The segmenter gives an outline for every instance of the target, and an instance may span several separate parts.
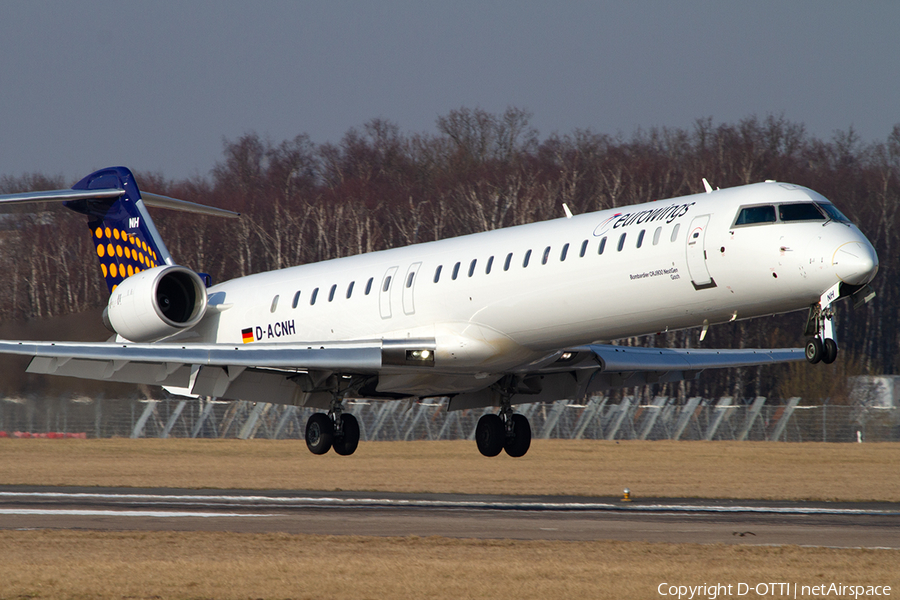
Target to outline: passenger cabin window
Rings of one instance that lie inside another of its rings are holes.
[[[490,256],[487,262],[485,272],[486,274],[490,274],[492,267],[492,265],[494,258],[493,256]]]
[[[588,240],[584,240],[581,246],[580,254],[579,256],[583,258],[585,256],[588,244]]]
[[[348,287],[346,297],[348,299],[351,297],[355,282],[356,281],[351,281]]]
[[[471,277],[473,276],[475,270],[477,259],[473,259],[470,264],[470,266],[468,270],[468,276]]]
[[[333,284],[330,289],[328,300],[329,302],[333,301],[336,290],[336,284]]]
[[[776,222],[775,207],[772,205],[746,207],[741,209],[735,222],[735,226],[761,224],[768,223],[772,223]]]
[[[442,265],[440,265],[436,268],[434,278],[434,283],[438,283],[439,281],[442,269]]]
[[[319,288],[315,288],[312,293],[311,296],[310,305],[314,305],[316,301],[317,295]]]
[[[292,304],[292,308],[296,309],[298,305],[301,292],[297,291],[294,296],[293,299]]]
[[[567,242],[563,247],[560,257],[560,261],[565,261],[566,259],[567,254],[569,246]]]
[[[389,290],[391,282],[392,277],[391,276],[387,276],[384,281],[383,290],[381,291],[386,292]]]
[[[277,304],[279,299],[279,295],[276,295],[273,299],[270,310],[270,312],[274,313],[277,307]]]
[[[506,258],[505,260],[504,267],[504,271],[508,271],[510,267],[512,258],[513,257],[513,253],[509,253]]]
[[[546,247],[542,257],[542,264],[547,264],[551,249],[550,245]]]
[[[784,222],[805,221],[825,221],[825,216],[819,210],[815,204],[811,203],[801,203],[797,204],[784,204],[779,206],[779,219]]]
[[[620,253],[623,250],[625,242],[626,237],[626,233],[622,233],[619,240],[618,244],[617,249]]]
[[[604,252],[607,239],[608,238],[604,236],[601,240],[599,245],[598,248],[598,255],[602,255]]]
[[[530,248],[526,253],[523,262],[523,268],[527,267],[529,263],[530,258],[532,251]]]
[[[414,280],[415,272],[410,272],[412,273],[409,273],[406,285],[407,288],[411,288]]]
[[[452,273],[452,280],[456,280],[458,275],[461,263],[457,262],[454,266]]]
[[[663,227],[658,227],[654,232],[653,238],[653,242],[652,240],[653,245],[657,245],[659,242],[661,236],[662,228]]]
[[[641,248],[645,234],[645,230],[641,230],[638,236],[637,242],[636,245],[637,248]]]
[[[676,224],[673,229],[670,239],[671,242],[675,242],[680,228],[680,224]]]
[[[365,290],[365,295],[369,295],[370,292],[372,287],[374,278],[370,277],[367,282]]]

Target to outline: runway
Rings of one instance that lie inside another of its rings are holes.
[[[585,541],[590,540],[819,546],[832,547],[900,548],[900,505],[889,503],[809,503],[762,501],[728,501],[681,499],[636,499],[626,503],[617,498],[595,498],[547,496],[504,496],[262,490],[213,490],[0,486],[0,529],[40,529],[277,532],[300,534],[386,536],[440,536],[462,538]]]

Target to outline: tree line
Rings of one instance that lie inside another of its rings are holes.
[[[825,140],[809,135],[801,124],[776,116],[746,118],[736,123],[715,124],[711,118],[697,120],[691,128],[643,128],[626,137],[583,130],[543,137],[530,125],[530,112],[512,107],[499,114],[462,107],[436,119],[436,133],[403,133],[395,123],[379,118],[347,131],[339,142],[316,144],[305,134],[276,142],[252,133],[224,142],[222,156],[208,175],[173,181],[158,173],[135,173],[143,190],[238,211],[244,218],[229,220],[170,212],[155,215],[156,224],[178,263],[212,275],[214,282],[267,270],[559,217],[564,202],[575,214],[702,192],[702,177],[721,188],[773,179],[809,186],[829,198],[862,229],[876,247],[882,265],[874,283],[877,299],[854,311],[843,301],[837,310],[841,360],[831,366],[737,369],[705,374],[699,381],[636,392],[739,397],[801,395],[846,402],[846,374],[897,372],[900,280],[893,276],[899,263],[894,241],[900,203],[900,124],[882,141],[864,143],[851,128]],[[9,320],[35,319],[83,311],[104,305],[107,295],[83,220],[65,209],[49,208],[37,213],[18,210],[0,219],[0,257],[8,285],[0,290],[0,319]],[[703,347],[766,347],[802,344],[805,314],[795,314],[711,327]],[[39,173],[0,179],[0,193],[68,187],[72,182]],[[621,343],[699,347],[698,331],[681,331]]]

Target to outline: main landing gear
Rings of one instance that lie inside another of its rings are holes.
[[[834,316],[833,303],[839,298],[839,283],[822,295],[820,302],[811,306],[809,318],[807,325],[806,334],[814,336],[808,340],[805,349],[806,358],[812,365],[821,362],[828,364],[834,363],[838,353],[838,347],[835,339]]]
[[[358,446],[360,435],[360,430],[358,421],[354,415],[342,412],[340,400],[336,399],[333,403],[328,413],[314,413],[307,421],[305,436],[308,449],[314,454],[319,455],[326,454],[332,447],[337,454],[346,456],[354,453]]]
[[[489,457],[497,456],[503,449],[510,457],[520,457],[525,455],[530,447],[531,437],[531,428],[528,420],[524,415],[514,414],[508,398],[504,398],[501,402],[500,414],[485,414],[479,420],[476,427],[475,436],[477,446],[482,455]]]

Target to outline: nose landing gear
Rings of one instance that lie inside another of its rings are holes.
[[[812,364],[823,362],[827,364],[833,363],[837,356],[838,348],[835,340],[831,338],[826,338],[823,340],[819,337],[814,337],[809,340],[806,345],[805,352],[806,359]]]
[[[819,302],[811,306],[806,331],[807,335],[813,336],[807,343],[805,349],[806,358],[812,365],[822,361],[827,364],[833,363],[837,356],[838,348],[835,336],[833,303],[839,298],[839,284],[837,284],[823,294]]]

